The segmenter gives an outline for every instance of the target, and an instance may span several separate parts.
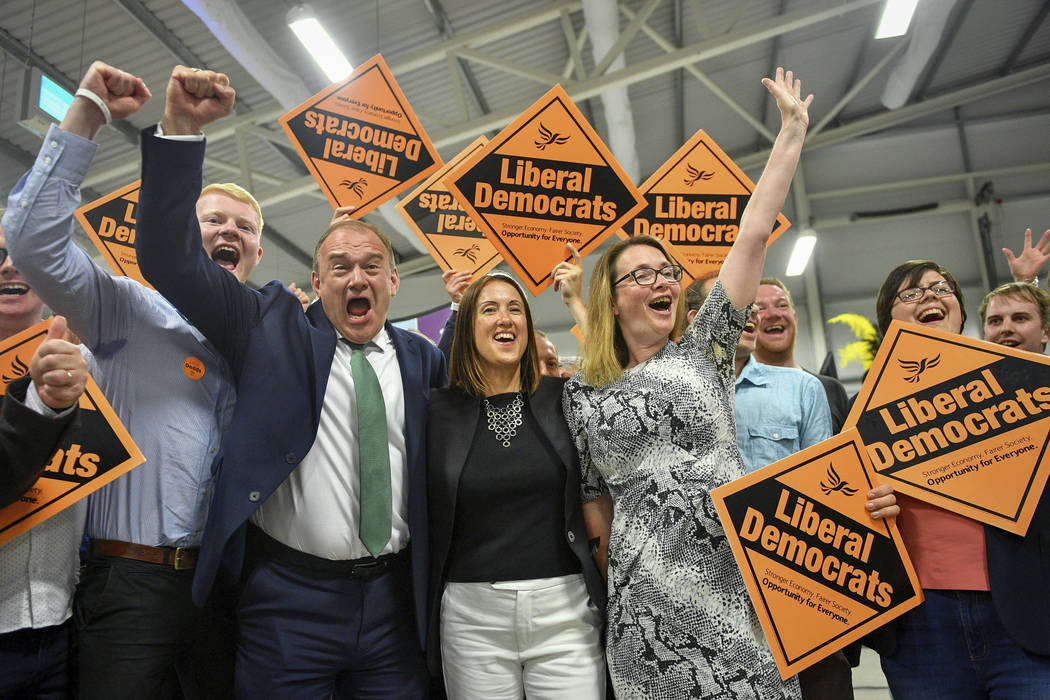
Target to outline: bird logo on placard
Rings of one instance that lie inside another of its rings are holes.
[[[0,375],[0,379],[5,383],[9,382],[24,376],[29,373],[29,368],[22,359],[16,356],[16,357],[7,371]]]
[[[544,150],[547,146],[556,145],[561,145],[565,143],[569,140],[569,136],[564,136],[550,130],[540,122],[539,130],[540,138],[533,143],[540,151]]]
[[[837,491],[842,493],[847,496],[851,496],[857,493],[857,489],[849,486],[848,482],[840,478],[833,466],[833,464],[829,464],[827,473],[828,482],[821,481],[820,488],[826,496]]]
[[[708,181],[714,176],[714,171],[708,172],[709,171],[699,170],[688,163],[686,166],[687,177],[682,182],[687,186],[691,186],[700,180]]]
[[[480,251],[480,247],[475,244],[467,248],[459,248],[453,251],[453,254],[459,256],[463,257],[475,264],[477,255]]]
[[[913,373],[908,376],[904,377],[904,380],[910,383],[918,382],[922,373],[927,370],[937,366],[940,360],[939,354],[932,358],[924,358],[919,361],[914,361],[898,359],[899,366],[907,372]]]
[[[350,180],[345,180],[341,181],[340,186],[349,190],[360,197],[363,197],[367,184],[367,180],[364,178],[360,178],[352,181]]]

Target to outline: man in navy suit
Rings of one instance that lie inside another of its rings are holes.
[[[204,601],[214,585],[239,588],[236,687],[240,697],[424,697],[427,683],[423,654],[428,540],[424,448],[426,406],[430,389],[446,383],[446,361],[432,344],[385,322],[389,304],[400,283],[388,238],[366,223],[338,220],[322,236],[315,251],[312,284],[320,300],[304,313],[299,299],[277,281],[252,291],[207,258],[200,245],[200,212],[195,207],[200,190],[204,147],[201,127],[232,112],[234,92],[223,74],[176,66],[169,81],[161,128],[147,128],[142,135],[142,184],[136,246],[141,272],[226,356],[236,380],[238,402],[214,468],[218,476],[194,583],[195,600]],[[389,537],[380,547],[360,541],[361,479],[359,449],[357,394],[361,352],[381,390],[389,461]]]

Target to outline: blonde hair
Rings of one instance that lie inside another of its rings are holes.
[[[215,193],[224,195],[251,206],[255,212],[258,219],[258,234],[261,236],[263,228],[263,218],[260,205],[250,192],[235,183],[230,182],[226,183],[215,183],[205,186],[201,191],[198,200],[208,194]]]
[[[583,382],[600,388],[619,380],[629,361],[628,350],[620,328],[612,309],[615,292],[613,287],[615,266],[619,257],[627,248],[637,245],[648,245],[660,251],[667,261],[671,261],[671,257],[658,239],[648,236],[638,236],[617,242],[607,250],[598,261],[591,278],[585,334],[586,339],[580,364]],[[677,303],[674,325],[670,334],[671,339],[682,336],[686,323],[685,295],[680,294]]]

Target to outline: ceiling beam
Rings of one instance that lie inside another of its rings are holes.
[[[1001,78],[997,78],[921,101],[895,110],[885,110],[868,117],[862,118],[816,135],[806,141],[805,150],[817,149],[914,120],[938,112],[1045,80],[1050,79],[1050,63],[1046,63]],[[744,169],[762,164],[767,160],[769,153],[768,149],[735,160],[738,166]]]
[[[78,87],[78,83],[64,74],[55,66],[31,50],[18,39],[4,29],[0,27],[0,47],[19,62],[33,66],[45,73],[65,90],[71,94],[75,93]],[[125,120],[108,125],[122,134],[129,143],[138,145],[138,129]]]
[[[572,99],[578,101],[599,95],[610,88],[624,86],[644,81],[659,75],[771,39],[776,36],[814,25],[875,4],[882,0],[851,0],[817,11],[801,10],[770,18],[710,40],[692,44],[662,56],[652,58],[596,78],[592,78],[570,85],[566,89]],[[438,147],[457,144],[490,130],[501,128],[520,114],[531,102],[531,100],[432,135],[433,140]]]
[[[953,10],[947,26],[935,51],[929,60],[923,77],[920,83],[913,92],[911,101],[921,100],[926,98],[931,84],[945,57],[952,46],[958,34],[962,24],[969,12],[973,4],[973,0],[962,0],[962,3]]]
[[[1014,70],[1016,62],[1020,56],[1028,46],[1031,40],[1042,24],[1050,13],[1050,0],[1044,0],[1043,4],[1031,21],[1027,25],[1025,30],[1021,38],[1015,45],[1009,56],[1007,57],[999,71],[999,75],[1006,75]]]

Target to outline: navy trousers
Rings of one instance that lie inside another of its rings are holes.
[[[236,693],[238,698],[343,698],[410,699],[426,697],[429,681],[422,650],[416,633],[408,551],[396,555],[384,572],[370,579],[293,564],[252,548],[252,559],[237,609],[238,633],[235,678]],[[254,537],[267,537],[256,530]]]

